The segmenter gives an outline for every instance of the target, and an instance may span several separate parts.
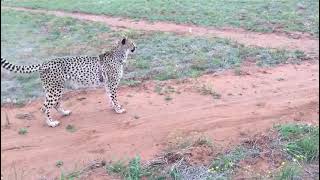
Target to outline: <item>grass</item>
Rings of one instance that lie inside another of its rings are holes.
[[[123,179],[128,180],[140,180],[141,178],[144,174],[145,173],[141,166],[140,157],[136,157],[132,159],[131,159],[128,164],[126,164],[122,161],[118,161],[106,166],[107,171],[110,173],[112,173],[120,175]]]
[[[130,87],[136,87],[140,85],[141,83],[142,82],[138,80],[134,80],[131,79],[127,80],[122,80],[121,83],[122,85],[126,85]]]
[[[131,86],[137,86],[143,80],[153,79],[160,80],[189,77],[196,77],[202,74],[240,66],[243,61],[249,57],[256,60],[257,65],[274,65],[285,63],[289,59],[297,63],[305,55],[299,51],[290,52],[286,51],[262,48],[245,47],[232,41],[216,38],[192,37],[181,36],[168,33],[149,33],[134,31],[113,31],[104,25],[97,23],[80,21],[69,18],[65,18],[22,12],[3,10],[1,13],[1,39],[2,57],[7,58],[11,62],[18,64],[34,64],[43,62],[51,58],[59,56],[71,56],[84,55],[95,56],[107,49],[121,34],[125,34],[134,40],[138,48],[137,52],[131,56],[125,69],[124,77],[122,83]],[[14,102],[23,101],[41,96],[43,94],[41,84],[37,73],[30,75],[10,73],[6,71],[2,71],[1,92],[1,102]]]
[[[158,93],[159,95],[163,95],[163,91],[162,93],[163,87],[159,84],[158,83],[155,87],[154,92]]]
[[[173,168],[170,172],[170,176],[172,179],[173,180],[180,180],[181,178],[179,173],[177,169],[175,168]]]
[[[305,174],[304,171],[308,172],[305,168],[311,163],[315,163],[318,158],[315,153],[313,161],[296,160],[292,158],[287,158],[286,154],[291,155],[288,151],[281,151],[282,147],[294,142],[311,137],[315,137],[319,138],[319,127],[300,124],[289,124],[280,125],[275,127],[278,133],[272,130],[269,135],[251,139],[247,141],[248,145],[242,144],[238,145],[221,153],[215,154],[218,146],[213,146],[211,139],[205,136],[197,134],[194,136],[175,136],[170,140],[171,146],[169,145],[167,150],[161,156],[156,158],[155,161],[148,161],[156,163],[142,164],[139,156],[133,158],[128,161],[117,161],[103,166],[107,173],[116,175],[125,180],[152,179],[162,180],[167,179],[179,180],[183,179],[232,179],[243,171],[250,172],[244,169],[248,166],[258,158],[263,156],[265,161],[270,165],[272,164],[272,168],[267,170],[265,174],[259,172],[257,177],[256,171],[252,172],[254,176],[252,177],[244,175],[248,179],[252,178],[284,180],[295,179],[307,179],[311,177],[316,177],[319,170],[315,169],[312,175]],[[190,164],[188,160],[192,159],[192,149],[201,147],[204,148],[210,148],[215,155],[208,157],[213,161],[208,165]],[[79,170],[65,177],[79,177]],[[312,144],[319,145],[317,139],[312,139]],[[273,162],[282,162],[280,166]],[[268,153],[270,149],[271,154]]]
[[[203,135],[196,134],[185,137],[187,136],[181,135],[175,136],[171,141],[170,139],[170,143],[168,146],[165,151],[168,152],[170,152],[183,151],[193,147],[205,146],[211,148],[213,147],[213,143],[211,139]]]
[[[302,172],[302,168],[296,163],[289,163],[285,165],[284,165],[276,175],[275,178],[277,180],[287,180],[300,179],[300,176]]]
[[[166,149],[163,154],[162,154],[154,160],[149,161],[146,165],[145,163],[143,171],[145,175],[146,179],[155,179],[159,180],[170,179],[174,180],[189,179],[199,179],[197,178],[192,178],[188,177],[189,170],[188,169],[190,166],[189,161],[192,156],[193,149],[202,149],[208,152],[213,152],[214,147],[211,139],[205,136],[196,133],[196,134],[189,136],[173,136],[174,139],[170,140],[170,145]],[[201,172],[197,172],[201,176]]]
[[[55,167],[61,168],[59,167],[63,166],[64,162],[63,164],[63,161],[59,160],[60,161],[57,161],[55,165],[57,166]]]
[[[76,131],[76,129],[74,125],[70,125],[70,124],[66,126],[66,129],[67,131],[72,133]]]
[[[211,165],[210,170],[213,173],[223,173],[232,171],[237,165],[238,162],[246,157],[246,149],[245,149],[242,147],[238,147],[226,154],[224,154],[216,158]]]
[[[171,100],[169,95],[175,92],[177,93],[177,92],[174,87],[170,86],[167,86],[163,84],[158,82],[155,87],[154,89],[154,93],[155,92],[160,95],[166,95],[166,99],[165,97],[166,100],[168,96],[168,100]]]
[[[319,127],[309,126],[310,125],[294,124],[285,124],[287,125],[282,125],[277,127],[277,128],[285,142],[284,146],[287,153],[291,155],[293,159],[295,159],[308,162],[312,162],[316,160],[319,160]]]
[[[60,180],[74,180],[78,178],[80,176],[78,172],[76,171],[74,172],[73,172],[69,174],[65,175],[64,173],[61,173],[60,178]]]
[[[171,101],[173,98],[171,96],[167,95],[167,97],[166,95],[164,99],[166,100],[164,101]]]
[[[240,69],[242,68],[239,67],[235,67],[234,70],[234,74],[237,76],[246,75],[247,73]]]
[[[185,23],[206,26],[224,27],[222,26],[240,27],[248,30],[265,32],[280,31],[294,31],[307,32],[318,37],[319,29],[319,1],[315,0],[284,0],[278,1],[274,0],[270,1],[255,0],[251,1],[236,1],[208,0],[200,1],[192,0],[164,1],[158,0],[148,1],[140,0],[132,1],[122,0],[96,1],[84,0],[80,1],[74,0],[61,0],[50,2],[39,0],[11,0],[1,2],[2,5],[19,6],[38,8],[42,8],[55,10],[77,11],[98,14],[104,14],[108,15],[128,17],[136,19],[146,19],[152,21],[170,21],[178,23]]]
[[[119,161],[114,162],[108,166],[107,165],[107,169],[109,172],[116,173],[120,173],[125,172],[126,168],[126,166],[125,162],[119,160]]]
[[[146,167],[142,166],[141,161],[139,156],[135,156],[137,157],[130,159],[128,163],[124,161],[120,160],[113,162],[105,166],[107,173],[112,175],[116,175],[120,177],[125,180],[138,180],[142,179],[159,180],[163,180],[167,179],[167,175],[158,175],[158,171],[159,169],[151,167]],[[170,174],[170,172],[167,173]]]
[[[213,143],[211,139],[205,136],[200,136],[193,144],[193,146],[204,146],[204,145],[209,147],[213,147]]]
[[[215,90],[214,91],[212,87],[205,85],[202,86],[202,87],[197,90],[203,95],[210,95],[215,99],[219,99],[221,98],[221,94],[217,93]]]
[[[281,180],[300,179],[306,176],[302,176],[303,170],[310,164],[319,163],[319,127],[310,125],[289,123],[285,124],[274,127],[279,133],[275,137],[271,136],[270,142],[262,139],[261,140],[263,143],[259,145],[255,144],[258,140],[254,140],[255,146],[250,148],[241,146],[237,146],[236,148],[232,149],[226,153],[222,154],[214,159],[208,171],[216,177],[227,178],[231,176],[238,168],[239,171],[239,162],[246,159],[247,157],[254,158],[259,157],[259,154],[257,157],[256,155],[266,151],[261,151],[261,148],[267,145],[264,143],[268,143],[267,147],[273,149],[271,152],[275,151],[279,151],[278,157],[287,159],[288,161],[282,164],[277,170],[273,172],[272,178]],[[272,158],[269,160],[274,161]],[[317,169],[315,172],[319,172]],[[243,164],[240,166],[244,166]]]
[[[18,134],[23,135],[27,134],[28,133],[28,129],[26,128],[20,128],[18,132]]]
[[[277,126],[276,127],[276,128],[284,139],[287,140],[300,138],[304,136],[305,134],[309,134],[313,132],[316,132],[317,128],[317,127],[312,126],[303,124],[287,123],[289,124],[285,124]]]

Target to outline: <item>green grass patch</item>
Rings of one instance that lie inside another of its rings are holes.
[[[74,125],[70,125],[70,124],[66,126],[66,129],[67,131],[72,133],[76,131],[76,129]]]
[[[298,179],[302,178],[300,176],[302,172],[302,169],[300,165],[296,163],[289,163],[285,165],[284,165],[276,175],[275,178],[277,180],[289,180]]]
[[[202,87],[197,90],[203,95],[210,95],[215,99],[219,99],[221,98],[221,94],[215,91],[212,87],[205,85],[202,86]]]
[[[142,176],[144,176],[146,172],[144,170],[141,166],[140,157],[136,157],[132,159],[131,159],[128,164],[122,161],[118,161],[106,166],[106,170],[110,173],[116,174],[122,177],[123,179],[128,180],[140,180]]]
[[[284,125],[281,125],[277,127],[278,130],[285,141],[285,151],[289,154],[295,159],[308,162],[312,162],[316,160],[319,160],[319,127],[299,124],[288,124]]]
[[[76,56],[83,55],[96,56],[110,47],[111,44],[122,34],[126,34],[134,40],[137,45],[137,51],[128,59],[122,83],[131,86],[135,86],[139,84],[141,80],[146,80],[150,79],[163,80],[190,77],[196,77],[202,74],[240,66],[244,60],[248,58],[256,60],[257,64],[263,66],[280,64],[289,61],[295,63],[299,62],[305,55],[298,51],[292,52],[261,48],[249,48],[231,41],[217,38],[191,37],[180,36],[168,33],[148,33],[136,31],[113,31],[104,25],[99,23],[79,21],[69,18],[65,18],[22,12],[3,10],[1,13],[1,27],[2,57],[7,58],[11,62],[21,65],[25,65],[41,63],[54,57],[67,56]],[[3,70],[2,75],[1,102],[14,101],[22,101],[38,97],[43,94],[41,84],[37,73],[31,75],[25,74],[14,74]]]
[[[194,134],[196,135],[187,136],[187,137],[183,135],[179,135],[175,137],[173,137],[165,151],[166,152],[170,153],[173,152],[178,152],[186,150],[191,148],[194,147],[207,146],[205,147],[211,148],[213,147],[213,143],[211,139],[205,136],[206,135]]]
[[[133,1],[121,0],[97,1],[84,0],[80,1],[74,0],[60,0],[49,2],[41,0],[12,0],[8,1],[1,1],[2,5],[19,6],[38,8],[42,8],[54,10],[77,11],[98,14],[103,14],[115,16],[122,16],[137,19],[147,19],[151,21],[170,21],[178,23],[184,23],[200,25],[221,27],[225,26],[238,27],[244,28],[248,30],[265,32],[280,31],[294,31],[307,32],[317,36],[319,32],[319,1],[315,0],[296,0],[264,1],[259,0],[249,1],[234,1],[212,0],[205,0],[201,1],[191,0],[163,1],[159,0],[148,1],[140,0]]]
[[[230,172],[236,167],[238,162],[246,157],[246,149],[242,147],[238,147],[232,150],[228,153],[222,155],[213,160],[210,170],[213,173],[219,173]]]
[[[300,124],[294,124],[290,123],[281,125],[275,127],[279,134],[271,130],[269,135],[258,137],[258,139],[251,139],[244,144],[236,146],[224,152],[208,157],[212,159],[210,166],[188,163],[189,157],[192,158],[189,153],[193,148],[202,146],[217,150],[212,145],[212,141],[208,137],[198,134],[191,136],[186,136],[182,134],[178,136],[174,136],[170,142],[168,148],[161,156],[156,158],[155,161],[148,161],[155,163],[146,164],[142,164],[141,160],[138,156],[127,161],[116,161],[106,165],[100,166],[105,168],[107,173],[118,176],[122,179],[129,180],[138,180],[142,179],[159,180],[171,179],[175,180],[186,179],[232,179],[237,177],[238,173],[243,174],[242,171],[245,171],[247,165],[256,165],[251,163],[253,159],[264,157],[264,160],[274,165],[267,174],[256,174],[254,170],[252,176],[244,174],[244,178],[250,179],[254,177],[254,179],[274,179],[278,180],[305,179],[314,179],[319,171],[314,167],[310,173],[306,167],[313,161],[298,161],[292,158],[288,158],[287,155],[291,155],[289,151],[282,151],[282,145],[286,147],[291,143],[295,143],[304,148],[302,152],[312,152],[310,157],[316,157],[314,152],[306,150],[314,148],[306,148],[311,144],[309,141],[307,146],[299,144],[300,141],[313,137],[319,138],[319,128],[316,126],[311,126]],[[65,179],[74,179],[80,177],[80,171],[75,171],[63,177]],[[273,156],[267,156],[268,152],[275,153],[276,160]],[[319,145],[316,139],[312,139],[313,144]],[[279,162],[283,161],[281,165],[277,166]],[[266,141],[266,137],[271,139]],[[277,163],[273,164],[274,159]],[[304,173],[305,170],[309,174]]]
[[[285,124],[277,126],[276,127],[276,128],[284,139],[287,140],[292,140],[300,138],[305,136],[306,135],[311,134],[318,131],[320,129],[317,127],[304,124],[287,123],[289,124]]]
[[[60,180],[77,180],[75,179],[79,178],[80,174],[78,171],[76,171],[65,175],[64,173],[61,173],[60,178]]]
[[[181,176],[176,168],[173,168],[170,172],[170,176],[172,179],[173,180],[180,180],[181,178]]]
[[[130,79],[126,80],[122,80],[121,83],[122,85],[126,85],[130,87],[135,87],[140,85],[141,83],[141,81],[137,80],[133,80]]]
[[[20,128],[18,132],[18,134],[23,135],[27,134],[28,133],[28,129],[26,128]]]
[[[155,92],[160,95],[165,95],[169,96],[171,94],[176,92],[175,88],[171,86],[167,86],[163,84],[160,82],[158,82],[155,87],[154,89],[154,93]]]
[[[193,146],[204,146],[213,147],[213,143],[211,139],[205,136],[199,136],[201,137],[197,138],[193,144]]]
[[[107,171],[111,173],[122,174],[120,175],[124,176],[127,170],[127,167],[124,161],[119,161],[121,160],[114,162],[107,166],[106,167]]]
[[[64,162],[63,164],[63,161],[59,160],[60,161],[57,161],[55,165],[57,166],[55,167],[61,168],[59,167],[63,166]]]
[[[164,101],[171,101],[173,98],[171,96],[167,95],[167,97],[166,95],[164,99],[166,100]]]

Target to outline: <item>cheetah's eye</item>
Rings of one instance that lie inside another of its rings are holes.
[[[123,46],[124,44],[125,46],[126,41],[125,37],[124,40],[123,38],[121,42]]]

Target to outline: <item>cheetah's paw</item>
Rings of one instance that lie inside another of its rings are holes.
[[[123,108],[116,108],[115,111],[116,113],[121,114],[126,112],[127,111]]]
[[[58,121],[50,120],[52,121],[48,120],[47,121],[48,126],[53,127],[55,127],[59,125],[61,123]]]
[[[73,112],[69,110],[65,110],[62,114],[64,116],[68,116]]]
[[[57,110],[57,111],[64,116],[67,116],[71,114],[71,111],[69,110],[64,110],[64,109],[60,107],[55,109]]]

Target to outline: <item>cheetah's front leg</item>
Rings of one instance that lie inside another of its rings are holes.
[[[123,113],[127,111],[123,108],[122,107],[118,102],[117,97],[117,84],[113,83],[114,82],[109,82],[107,85],[107,91],[109,91],[109,93],[107,92],[109,95],[110,101],[112,108],[116,111],[114,112],[121,114],[119,113]]]

